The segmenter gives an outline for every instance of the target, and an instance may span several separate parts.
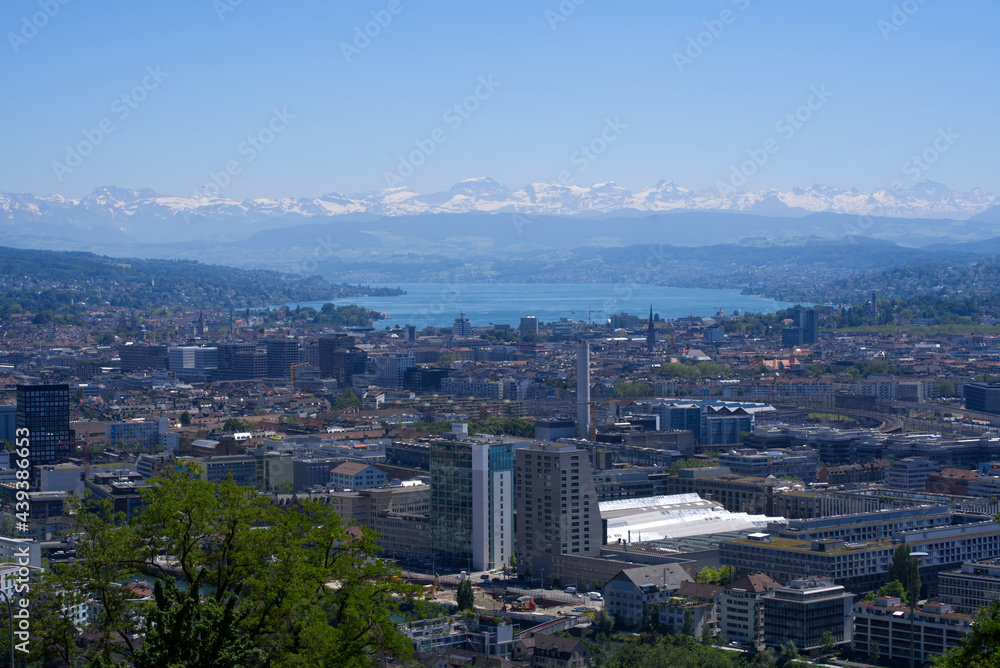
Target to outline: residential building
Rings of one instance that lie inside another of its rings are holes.
[[[928,552],[920,561],[921,574],[932,596],[936,590],[939,571],[957,568],[965,561],[1000,557],[1000,525],[994,522],[975,522],[899,532],[890,539],[879,539],[860,542],[848,542],[833,539],[801,540],[773,536],[767,533],[752,534],[745,539],[720,542],[720,564],[734,566],[737,576],[761,571],[780,582],[814,576],[827,577],[857,593],[875,591],[884,583],[893,554],[902,541],[914,551]]]
[[[928,477],[939,469],[938,465],[933,461],[925,457],[907,457],[893,462],[886,471],[885,483],[890,488],[908,491],[925,491]]]
[[[376,467],[369,464],[358,462],[345,462],[330,470],[330,484],[340,488],[353,489],[364,489],[384,486],[386,482],[386,476],[384,472]]]
[[[689,614],[692,623],[691,636],[702,637],[706,629],[713,636],[718,634],[719,611],[718,602],[724,588],[720,586],[693,582],[682,582],[674,596],[654,604],[658,625],[665,628],[669,633],[681,633]]]
[[[955,496],[968,496],[970,484],[975,482],[979,477],[978,471],[946,467],[940,471],[929,474],[926,481],[926,491],[932,493],[943,494]]]
[[[239,485],[252,486],[257,483],[257,469],[255,457],[248,455],[225,455],[205,457],[197,461],[201,471],[200,479],[216,483],[231,479]]]
[[[591,656],[587,646],[580,638],[566,638],[546,634],[538,633],[533,636],[534,644],[530,658],[530,668],[589,668],[591,664]]]
[[[720,596],[719,605],[720,630],[729,640],[751,646],[758,651],[764,649],[763,597],[768,591],[778,588],[781,584],[764,574],[760,573],[742,577],[725,589]]]
[[[16,385],[17,405],[17,429],[28,429],[29,449],[29,460],[32,466],[58,463],[73,453],[73,446],[69,418],[69,389],[67,384],[54,384],[50,385]]]
[[[996,600],[1000,600],[1000,559],[984,559],[963,563],[958,570],[941,571],[938,575],[938,597],[941,602],[952,605],[957,611],[972,613]]]
[[[514,504],[513,491],[513,445],[501,438],[491,437],[469,439],[456,433],[452,438],[442,438],[431,443],[429,472],[431,485],[430,510],[432,550],[441,563],[478,570],[489,570],[506,564],[514,550],[513,519]]]
[[[149,451],[173,450],[179,446],[179,435],[169,433],[169,420],[165,418],[158,418],[149,422],[143,418],[120,423],[105,423],[105,442],[108,446],[116,448]]]
[[[623,569],[604,586],[603,593],[606,611],[630,626],[637,626],[643,621],[644,615],[656,612],[647,608],[650,604],[665,600],[677,592],[682,583],[694,581],[691,575],[679,564],[670,563],[661,565]]]
[[[945,603],[927,602],[920,605],[911,613],[910,606],[902,604],[899,598],[881,597],[871,601],[861,601],[854,606],[852,650],[866,655],[874,642],[878,644],[880,660],[903,662],[911,658],[921,665],[959,645],[964,637],[972,630],[972,614],[956,612],[953,607]]]
[[[547,444],[529,448],[520,448],[515,452],[516,491],[514,500],[518,517],[516,541],[518,571],[536,576],[546,570],[552,572],[552,555],[568,554],[584,556],[598,556],[604,541],[604,532],[588,452],[570,444]]]
[[[823,635],[826,631],[832,633],[837,645],[850,645],[852,633],[852,609],[854,596],[839,585],[824,579],[806,579],[791,581],[788,586],[775,588],[763,595],[764,633],[765,645],[778,649],[791,639],[800,652],[810,655],[820,654],[824,646]]]

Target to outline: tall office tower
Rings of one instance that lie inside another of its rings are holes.
[[[471,325],[469,319],[465,317],[465,313],[461,312],[460,317],[455,319],[452,330],[453,337],[468,337],[472,335]]]
[[[796,345],[806,345],[818,343],[818,326],[816,310],[797,306],[790,310],[790,317],[793,321],[793,326],[782,330],[782,344],[787,346]]]
[[[318,364],[321,376],[326,377],[335,377],[335,364],[334,359],[337,351],[350,349],[354,348],[354,339],[346,335],[337,335],[333,336],[324,336],[318,339],[319,355]]]
[[[604,541],[604,532],[588,452],[569,444],[545,444],[530,449],[522,448],[515,451],[517,529],[516,536],[518,571],[522,574],[530,570],[531,577],[544,577],[542,570],[551,572],[553,555],[598,556]]]
[[[653,313],[652,306],[650,306],[650,313],[648,322],[647,341],[646,339],[647,352],[651,353],[654,352],[655,346],[655,333],[653,319]]]
[[[431,443],[429,468],[431,492],[430,499],[431,547],[439,563],[450,567],[483,570],[498,568],[507,563],[513,551],[513,445],[493,438],[440,439]]]
[[[291,374],[291,366],[300,362],[300,348],[298,340],[292,339],[275,338],[266,340],[267,362],[267,377],[275,379],[288,379]]]
[[[222,343],[217,346],[217,358],[218,380],[240,380],[258,378],[264,375],[253,375],[254,366],[252,362],[248,364],[246,355],[254,355],[256,351],[256,342],[241,342],[237,343]]]
[[[519,327],[521,334],[539,334],[539,323],[537,317],[529,315],[527,316],[521,317]]]
[[[132,344],[122,345],[118,348],[122,373],[130,373],[141,370],[167,369],[168,359],[168,348],[164,345]]]
[[[577,346],[577,434],[579,438],[589,439],[591,430],[590,407],[590,375],[589,352],[589,342],[581,341]]]
[[[69,417],[69,388],[67,384],[55,384],[53,385],[18,385],[16,389],[17,403],[17,429],[29,429],[29,461],[31,466],[59,463],[73,453]]]
[[[180,380],[188,382],[208,382],[216,379],[218,368],[218,351],[217,347],[182,346],[169,349],[169,370]]]
[[[411,343],[416,341],[416,326],[412,325],[405,325],[405,340]]]

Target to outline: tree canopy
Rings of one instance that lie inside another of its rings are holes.
[[[415,589],[398,579],[398,571],[378,558],[372,535],[364,530],[345,528],[339,516],[317,501],[303,500],[295,507],[277,507],[251,489],[228,481],[217,485],[197,479],[192,468],[178,468],[153,479],[144,494],[145,509],[130,521],[106,505],[78,505],[77,562],[54,566],[41,585],[41,595],[57,599],[66,592],[89,597],[100,611],[92,626],[90,645],[81,653],[67,638],[71,631],[60,624],[60,606],[51,606],[47,619],[36,618],[33,629],[53,629],[32,646],[38,660],[61,657],[68,662],[101,660],[103,665],[122,663],[149,666],[253,665],[262,656],[270,666],[368,666],[378,652],[405,656],[411,647],[397,631],[392,618],[401,603],[416,596]],[[146,578],[158,581],[155,603],[140,603],[127,583]],[[193,654],[173,646],[176,638],[189,642],[211,640],[215,645]],[[134,638],[145,625],[152,633],[140,650]],[[207,662],[211,652],[218,652],[219,662]]]

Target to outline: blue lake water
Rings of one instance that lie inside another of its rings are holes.
[[[418,283],[394,285],[406,291],[406,295],[390,297],[356,297],[335,300],[336,305],[355,304],[387,314],[390,319],[376,322],[376,328],[416,325],[418,330],[426,326],[449,327],[463,310],[473,326],[500,324],[518,325],[522,316],[534,315],[543,323],[563,318],[604,323],[613,314],[623,311],[647,318],[650,306],[665,320],[688,316],[714,316],[720,309],[728,315],[737,310],[744,312],[769,313],[795,304],[740,293],[736,290],[678,288],[653,285],[607,284],[550,284],[536,283],[514,284],[489,283],[461,284]],[[301,306],[321,307],[324,302],[300,302]]]

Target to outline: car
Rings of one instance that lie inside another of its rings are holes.
[[[576,587],[569,586],[565,588],[565,593],[570,594],[574,594],[578,593]]]
[[[599,601],[603,600],[603,595],[599,592],[590,592],[589,595],[590,600],[595,601]]]

